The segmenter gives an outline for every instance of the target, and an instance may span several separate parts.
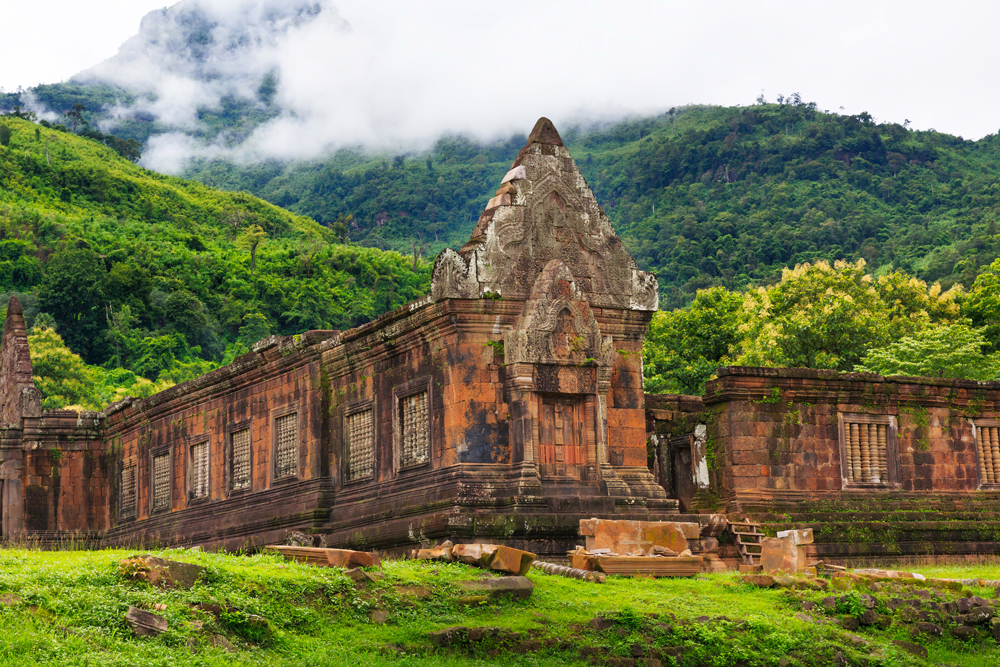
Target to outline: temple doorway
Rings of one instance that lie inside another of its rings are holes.
[[[539,471],[541,478],[581,480],[585,464],[585,454],[583,450],[583,431],[581,401],[579,397],[554,396],[542,396],[540,400],[539,439],[540,446]]]

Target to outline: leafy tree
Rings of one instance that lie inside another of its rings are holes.
[[[11,129],[6,125],[0,125],[0,145],[5,147],[9,146],[12,135]]]
[[[89,248],[67,248],[54,254],[46,267],[45,276],[39,291],[40,309],[52,315],[70,348],[79,352],[84,360],[99,361],[105,356],[98,343],[106,322],[104,310],[104,271],[99,255]]]
[[[983,350],[989,343],[980,331],[961,323],[951,325],[933,326],[893,342],[884,348],[870,350],[862,362],[855,367],[856,371],[893,375],[943,377],[951,378],[958,377],[977,380],[1000,380],[1000,353],[984,354]]]
[[[37,324],[29,333],[28,340],[32,362],[34,383],[43,396],[43,407],[50,409],[100,410],[111,402],[122,400],[127,396],[145,397],[169,387],[168,383],[154,383],[142,378],[138,378],[130,371],[120,368],[107,370],[98,366],[90,366],[68,348],[53,328]]]
[[[81,103],[77,103],[72,106],[70,110],[63,114],[72,121],[72,130],[75,134],[77,127],[79,123],[84,122],[83,113],[86,109],[85,105]]]
[[[252,276],[255,269],[255,262],[257,250],[261,243],[265,241],[267,235],[259,225],[254,224],[249,226],[239,238],[237,242],[238,247],[248,250],[250,254],[250,272]]]
[[[963,306],[963,312],[972,322],[975,326],[980,327],[987,342],[989,351],[1000,352],[1000,259],[996,259],[991,265],[987,271],[978,276],[975,282],[967,300]]]
[[[238,341],[244,345],[248,349],[255,343],[266,338],[271,335],[271,327],[265,316],[259,312],[252,312],[246,314],[243,319],[243,324],[240,328]]]
[[[699,291],[690,307],[667,312],[662,311],[655,313],[643,349],[644,390],[655,393],[702,394],[705,382],[714,374],[716,367],[728,363],[731,350],[740,340],[739,326],[743,296],[717,287]]]
[[[884,347],[894,340],[931,322],[932,316],[924,306],[929,306],[938,321],[947,322],[959,313],[954,301],[959,289],[941,295],[939,285],[927,290],[926,285],[917,280],[914,284],[895,276],[876,281],[864,272],[864,260],[853,264],[838,262],[832,267],[826,262],[800,265],[793,270],[784,270],[780,284],[748,292],[743,307],[742,352],[736,362],[741,365],[825,368],[847,371],[853,369],[870,349]],[[893,295],[899,285],[907,287],[902,298],[888,302],[879,291],[880,283],[887,294]],[[913,294],[925,291],[925,297]]]

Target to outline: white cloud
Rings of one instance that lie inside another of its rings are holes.
[[[529,130],[537,116],[547,115],[560,125],[579,118],[616,118],[633,113],[650,113],[689,103],[751,104],[762,88],[769,99],[797,92],[823,109],[870,112],[881,120],[911,119],[914,125],[978,138],[1000,127],[994,113],[1000,92],[985,83],[993,79],[992,31],[1000,9],[985,3],[888,2],[849,0],[831,6],[778,0],[703,3],[653,1],[545,0],[519,5],[443,0],[188,0],[145,17],[140,36],[125,43],[118,56],[84,73],[153,94],[140,108],[180,131],[199,130],[198,109],[216,107],[226,95],[254,96],[262,76],[272,70],[280,73],[276,100],[283,111],[234,148],[230,134],[209,146],[176,133],[152,140],[145,154],[149,166],[177,171],[187,155],[226,155],[234,159],[315,157],[334,147],[359,145],[395,150],[425,147],[444,133],[464,133],[487,139]],[[182,32],[204,24],[205,49],[179,38]],[[189,9],[187,28],[175,21],[180,8]]]

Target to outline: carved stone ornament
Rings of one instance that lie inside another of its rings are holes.
[[[515,327],[504,336],[505,364],[520,363],[578,365],[591,361],[600,366],[608,365],[612,362],[613,346],[611,336],[603,336],[584,293],[578,288],[568,267],[561,260],[555,259],[549,262],[536,280],[523,312]]]
[[[567,267],[585,300],[594,306],[639,310],[655,310],[658,305],[658,287],[655,275],[640,271],[620,240],[550,121],[543,118],[538,121],[528,141],[479,220],[470,240],[460,251],[470,269],[470,279],[479,283],[479,293],[494,292],[510,299],[527,299],[538,276],[550,261],[559,260]],[[435,290],[438,280],[435,268]]]
[[[480,298],[480,286],[473,274],[473,268],[461,255],[447,247],[436,259],[432,276],[431,290],[432,300],[437,300],[453,298]]]

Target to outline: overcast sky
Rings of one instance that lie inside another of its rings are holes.
[[[275,126],[257,142],[268,147],[300,142],[319,125],[328,129],[322,140],[331,143],[406,141],[451,130],[496,136],[514,130],[526,132],[540,114],[556,120],[653,112],[688,103],[751,104],[762,90],[768,99],[797,92],[823,109],[855,113],[866,110],[876,117],[976,138],[999,131],[996,30],[1000,22],[1000,4],[983,2],[891,2],[843,0],[831,3],[757,1],[745,2],[538,0],[528,3],[473,2],[469,0],[322,0],[353,28],[353,34],[339,41],[317,29],[280,47],[283,101],[303,118],[317,118],[313,126]],[[7,89],[61,81],[114,55],[125,40],[136,33],[143,14],[166,5],[162,0],[43,0],[5,5],[0,46],[0,84]],[[248,0],[201,0],[220,10]]]

